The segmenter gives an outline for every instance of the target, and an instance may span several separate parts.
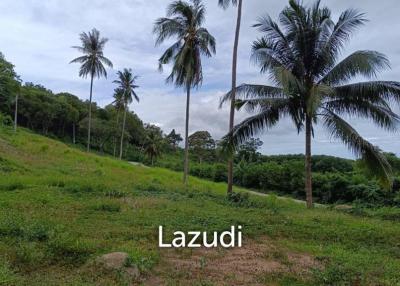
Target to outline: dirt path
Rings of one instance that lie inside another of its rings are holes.
[[[319,263],[311,256],[307,254],[295,253],[278,247],[269,239],[264,237],[258,241],[248,240],[242,248],[227,249],[165,250],[162,253],[162,259],[159,265],[151,276],[142,281],[144,285],[148,286],[177,285],[194,285],[194,282],[199,283],[195,285],[218,285],[243,286],[251,285],[255,286],[268,285],[275,285],[275,280],[286,276],[290,276],[294,275],[300,279],[308,277],[313,269],[320,267]]]

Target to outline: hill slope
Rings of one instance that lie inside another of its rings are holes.
[[[398,222],[349,215],[326,209],[307,210],[301,204],[277,198],[239,195],[235,200],[226,200],[225,185],[190,178],[190,190],[184,191],[181,182],[181,174],[162,169],[135,166],[109,158],[84,153],[53,140],[21,130],[15,135],[10,130],[0,129],[0,285],[350,285],[395,285],[400,282],[400,226]],[[209,250],[199,249],[163,250],[158,248],[158,225],[163,225],[171,238],[171,232],[179,230],[224,231],[235,225],[243,225],[244,248]],[[98,267],[95,261],[100,255],[121,250],[130,254],[126,264],[137,266],[142,274],[133,280],[120,271],[109,271]]]

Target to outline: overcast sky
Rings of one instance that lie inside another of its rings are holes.
[[[184,128],[185,95],[183,91],[164,84],[168,70],[161,74],[157,70],[157,60],[166,46],[154,47],[153,24],[156,18],[164,16],[169,0],[71,0],[67,1],[55,0],[0,0],[0,51],[16,66],[16,70],[24,81],[41,84],[55,92],[70,92],[83,99],[89,98],[89,81],[78,77],[78,65],[67,64],[79,54],[70,47],[79,44],[79,33],[96,27],[109,41],[106,46],[105,54],[114,64],[114,70],[108,70],[109,75],[108,79],[95,80],[94,99],[102,106],[111,103],[114,86],[113,82],[117,70],[127,67],[133,69],[134,73],[140,76],[138,93],[140,97],[140,103],[134,103],[131,107],[144,122],[157,124],[167,133],[173,128],[182,133]],[[228,122],[228,108],[218,110],[219,97],[230,88],[231,56],[236,13],[234,9],[222,10],[217,6],[217,0],[203,0],[207,8],[207,19],[205,25],[217,40],[217,55],[209,60],[204,60],[204,82],[202,88],[193,93],[191,108],[190,131],[209,130],[216,140],[226,133]],[[356,8],[366,13],[369,22],[354,36],[342,56],[361,49],[376,50],[387,55],[391,61],[392,69],[379,75],[380,80],[400,80],[400,6],[396,0],[326,0],[321,3],[328,5],[336,17],[346,8]],[[251,42],[261,35],[251,27],[259,16],[270,14],[275,20],[287,1],[280,0],[244,0],[244,11],[240,43],[238,71],[238,83],[266,83],[265,76],[260,76],[257,67],[249,62]],[[264,143],[261,152],[267,154],[304,153],[304,134],[298,135],[290,120],[284,120],[278,126],[259,136]],[[400,133],[390,133],[377,129],[367,121],[353,118],[349,120],[362,135],[384,150],[400,154]],[[347,157],[352,155],[338,142],[332,141],[323,129],[317,128],[313,146],[315,154],[328,154]],[[238,114],[237,121],[244,118],[246,114]]]

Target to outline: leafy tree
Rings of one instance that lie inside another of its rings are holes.
[[[353,31],[366,21],[363,15],[355,10],[348,10],[342,13],[336,23],[332,20],[329,8],[320,8],[319,0],[310,8],[303,7],[298,1],[290,0],[289,6],[282,11],[279,17],[280,25],[267,16],[262,18],[255,26],[264,33],[263,37],[253,43],[253,59],[260,65],[262,74],[268,72],[275,86],[244,84],[235,89],[239,98],[236,102],[238,108],[257,113],[238,124],[225,138],[235,146],[262,130],[272,128],[284,116],[290,117],[299,132],[305,131],[306,150],[305,155],[305,188],[308,207],[312,207],[311,140],[314,130],[313,126],[320,123],[335,137],[341,140],[378,176],[389,186],[391,182],[391,167],[378,148],[364,139],[342,116],[349,115],[368,118],[378,126],[390,131],[395,130],[399,117],[390,108],[389,103],[392,99],[400,103],[400,83],[389,81],[370,81],[355,83],[351,81],[360,76],[371,78],[390,64],[385,56],[375,51],[358,51],[350,55],[338,63],[339,55]],[[231,91],[221,101],[231,100]]]
[[[17,128],[18,114],[18,101],[20,90],[21,82],[19,77],[16,73],[14,69],[14,65],[6,60],[3,54],[0,51],[0,101],[5,104],[0,107],[1,111],[8,113],[11,107],[14,100],[14,132]],[[14,99],[12,95],[15,95]]]
[[[238,147],[238,152],[237,156],[240,160],[244,160],[246,162],[253,162],[256,158],[259,153],[257,153],[257,151],[263,144],[263,142],[258,138],[250,138],[250,139],[243,143]]]
[[[157,36],[156,45],[163,43],[167,38],[175,38],[177,41],[165,51],[159,60],[159,67],[162,71],[162,66],[168,64],[172,63],[172,73],[168,76],[167,81],[175,84],[176,86],[185,88],[187,93],[186,108],[185,141],[184,175],[183,180],[186,185],[189,168],[189,147],[188,143],[189,123],[189,114],[190,96],[191,88],[200,86],[203,78],[202,71],[201,56],[211,57],[216,51],[216,43],[214,37],[202,25],[205,19],[206,9],[200,0],[192,0],[188,2],[182,1],[174,1],[168,6],[167,13],[167,18],[160,18],[155,22],[154,32]]]
[[[234,126],[235,106],[236,93],[237,79],[237,60],[240,31],[242,12],[242,0],[218,0],[218,4],[225,9],[231,4],[237,7],[237,17],[235,35],[234,46],[233,50],[232,71],[232,83],[231,88],[232,92],[231,97],[230,113],[229,124],[229,132],[232,132]],[[228,194],[232,193],[233,187],[233,162],[234,164],[233,158],[229,158],[228,163],[228,183],[227,192]]]
[[[72,143],[76,145],[76,135],[78,132],[79,124],[84,118],[88,116],[88,109],[86,104],[76,96],[72,94],[63,92],[65,93],[61,93],[57,94],[57,97],[62,98],[71,106],[73,110],[73,114],[70,115],[71,120],[69,123],[71,126],[71,131]]]
[[[208,131],[198,131],[189,136],[188,141],[189,139],[189,147],[193,152],[199,159],[199,163],[202,163],[202,159],[211,153],[209,152],[215,150],[215,142],[212,137]]]
[[[90,151],[91,120],[92,114],[92,101],[93,81],[95,77],[100,78],[103,76],[107,78],[107,72],[104,65],[112,68],[113,66],[112,62],[107,58],[103,54],[105,45],[109,39],[105,38],[100,38],[100,32],[94,28],[89,33],[84,32],[80,34],[81,46],[74,46],[73,48],[78,50],[80,52],[84,55],[74,59],[69,63],[80,63],[81,65],[79,72],[79,76],[85,78],[89,75],[91,80],[90,86],[89,109],[88,130],[87,151]]]
[[[122,98],[124,113],[123,122],[121,135],[119,159],[122,159],[124,137],[126,121],[126,114],[129,109],[128,105],[133,102],[133,97],[139,103],[139,98],[135,91],[135,89],[139,87],[135,83],[139,76],[134,76],[131,69],[126,69],[126,68],[122,71],[117,71],[118,79],[113,82],[117,84],[122,93],[123,91]]]
[[[170,146],[175,150],[178,146],[181,141],[183,141],[183,140],[180,134],[176,133],[175,129],[173,129],[166,137],[166,139]]]

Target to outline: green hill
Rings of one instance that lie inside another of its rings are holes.
[[[109,158],[85,153],[61,143],[21,129],[15,135],[10,129],[0,129],[0,285],[398,285],[400,281],[400,227],[397,209],[382,209],[369,214],[358,214],[354,209],[351,214],[325,207],[308,210],[300,203],[286,199],[259,196],[237,189],[239,194],[228,200],[225,195],[225,185],[191,178],[189,191],[181,185],[181,174],[164,169],[136,166]],[[158,248],[158,225],[165,226],[167,239],[172,238],[172,231],[224,231],[235,225],[243,225],[244,247],[231,249],[183,249],[175,250]],[[110,252],[125,252],[129,254],[125,267],[136,265],[140,271],[140,277],[133,279],[122,270],[111,271],[98,266],[97,257]]]

